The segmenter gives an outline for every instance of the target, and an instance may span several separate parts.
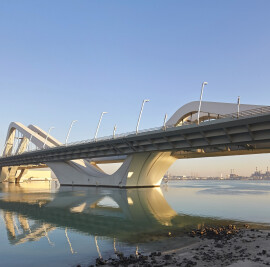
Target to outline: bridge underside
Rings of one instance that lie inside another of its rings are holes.
[[[270,153],[270,144],[268,144],[268,148],[246,149],[240,148],[235,149],[227,147],[222,150],[221,148],[209,150],[199,149],[192,151],[160,152],[153,152],[139,153],[128,156],[122,163],[121,167],[113,174],[109,175],[102,171],[95,163],[106,163],[103,158],[101,161],[97,160],[89,165],[86,165],[84,160],[75,160],[63,162],[47,162],[47,164],[39,165],[4,167],[2,168],[1,175],[2,181],[11,182],[11,183],[18,182],[26,174],[28,169],[35,168],[42,168],[49,167],[55,174],[61,185],[86,186],[98,186],[121,187],[147,187],[160,186],[160,184],[164,175],[171,165],[178,159],[180,159],[226,156],[239,155],[245,155],[265,153]],[[108,160],[109,163],[114,161]]]
[[[116,187],[147,187],[160,186],[163,177],[171,165],[178,159],[211,157],[239,155],[246,155],[266,153],[270,153],[270,143],[267,149],[244,149],[237,148],[237,150],[228,149],[211,151],[206,151],[202,149],[198,149],[195,151],[160,152],[139,153],[128,156],[119,169],[114,174],[110,175],[103,173],[99,177],[83,171],[73,167],[71,162],[55,162],[47,163],[50,168],[54,171],[59,180],[60,184],[65,185],[109,186]]]
[[[177,158],[172,157],[170,152],[155,152],[153,153],[145,153],[135,154],[128,156],[119,169],[113,175],[108,175],[100,170],[85,168],[78,168],[74,165],[74,161],[64,162],[48,162],[47,165],[54,171],[61,185],[66,185],[108,186],[115,187],[136,187],[159,186],[165,173],[171,165]]]

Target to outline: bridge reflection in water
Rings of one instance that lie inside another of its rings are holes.
[[[0,200],[0,204],[10,243],[15,245],[29,241],[34,241],[44,237],[48,238],[49,244],[51,242],[48,236],[48,232],[53,230],[57,227],[73,229],[88,235],[111,238],[117,238],[118,241],[133,243],[137,243],[167,237],[169,233],[181,232],[195,226],[200,227],[205,223],[212,224],[216,224],[218,221],[210,218],[177,214],[170,206],[164,197],[160,188],[124,189],[88,188],[61,188],[60,190],[52,192],[51,188],[35,189],[19,185],[9,184],[2,188],[2,192],[6,192]],[[35,221],[31,226],[27,220]]]

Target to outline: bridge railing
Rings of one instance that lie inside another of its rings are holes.
[[[81,141],[68,143],[67,145],[63,145],[58,147],[71,146],[81,144],[96,142],[101,141],[117,139],[121,138],[125,138],[132,135],[138,135],[148,132],[150,133],[154,131],[163,131],[172,128],[181,127],[191,125],[197,125],[197,122],[183,122],[182,125],[178,126],[167,126],[165,127],[163,126],[151,128],[141,130],[136,134],[136,131],[128,132],[120,134],[112,135],[108,136],[100,137],[96,139],[89,139]],[[244,117],[256,116],[262,114],[266,113],[270,113],[270,106],[264,106],[266,107],[262,107],[245,111],[240,112],[236,112],[224,115],[202,111],[200,112],[204,113],[209,114],[209,117],[213,117],[213,115],[217,118],[215,119],[211,119],[211,121],[215,121],[221,119],[236,119]],[[201,123],[207,122],[207,120],[202,122]]]
[[[224,115],[220,115],[220,118],[227,118],[236,119],[246,117],[251,117],[261,115],[266,113],[270,113],[270,106],[266,106],[262,107],[254,109],[239,112],[236,112]]]
[[[94,139],[95,138],[80,141],[72,142],[65,145],[65,144],[56,147],[42,148],[38,148],[34,150],[29,151],[25,151],[21,154],[34,152],[38,150],[48,150],[72,146],[89,143],[93,143],[97,142],[102,141],[125,138],[132,135],[138,135],[143,134],[147,132],[150,133],[156,131],[164,131],[171,128],[182,127],[194,125],[198,125],[196,121],[188,122],[184,121],[181,125],[175,126],[158,127],[147,129],[140,130],[137,134],[135,131],[119,134],[101,137]],[[209,114],[209,120],[209,121],[214,122],[221,119],[228,119],[235,120],[241,118],[259,116],[257,115],[262,115],[268,113],[270,113],[270,106],[266,106],[258,108],[239,112],[230,113],[230,114],[223,115],[212,113],[201,111],[201,113]],[[10,154],[12,155],[1,156],[0,158],[14,156],[14,154]],[[206,121],[200,122],[200,126],[201,125],[208,122],[208,120],[204,120]],[[215,119],[210,119],[211,118],[212,118],[215,117]]]

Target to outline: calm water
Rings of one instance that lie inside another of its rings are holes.
[[[34,182],[28,184],[0,186],[0,248],[1,266],[62,266],[90,265],[99,256],[106,258],[114,255],[115,250],[121,251],[125,253],[133,253],[155,249],[160,245],[169,249],[173,244],[169,235],[179,236],[182,241],[181,235],[190,229],[205,224],[218,225],[236,222],[240,223],[245,222],[266,226],[270,226],[270,182],[238,181],[179,181],[160,188],[134,189],[125,190],[121,189],[69,187],[54,188],[54,184]]]

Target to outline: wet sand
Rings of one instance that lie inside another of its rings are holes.
[[[102,260],[104,259],[97,259],[96,266],[104,265],[105,266],[183,266],[187,267],[194,266],[216,266],[247,267],[251,266],[253,267],[266,266],[270,265],[270,230],[245,229],[239,229],[228,238],[225,234],[218,237],[208,236],[203,236],[188,237],[190,245],[178,249],[170,250],[157,251],[149,253],[128,256],[118,253],[118,257],[115,259]]]

